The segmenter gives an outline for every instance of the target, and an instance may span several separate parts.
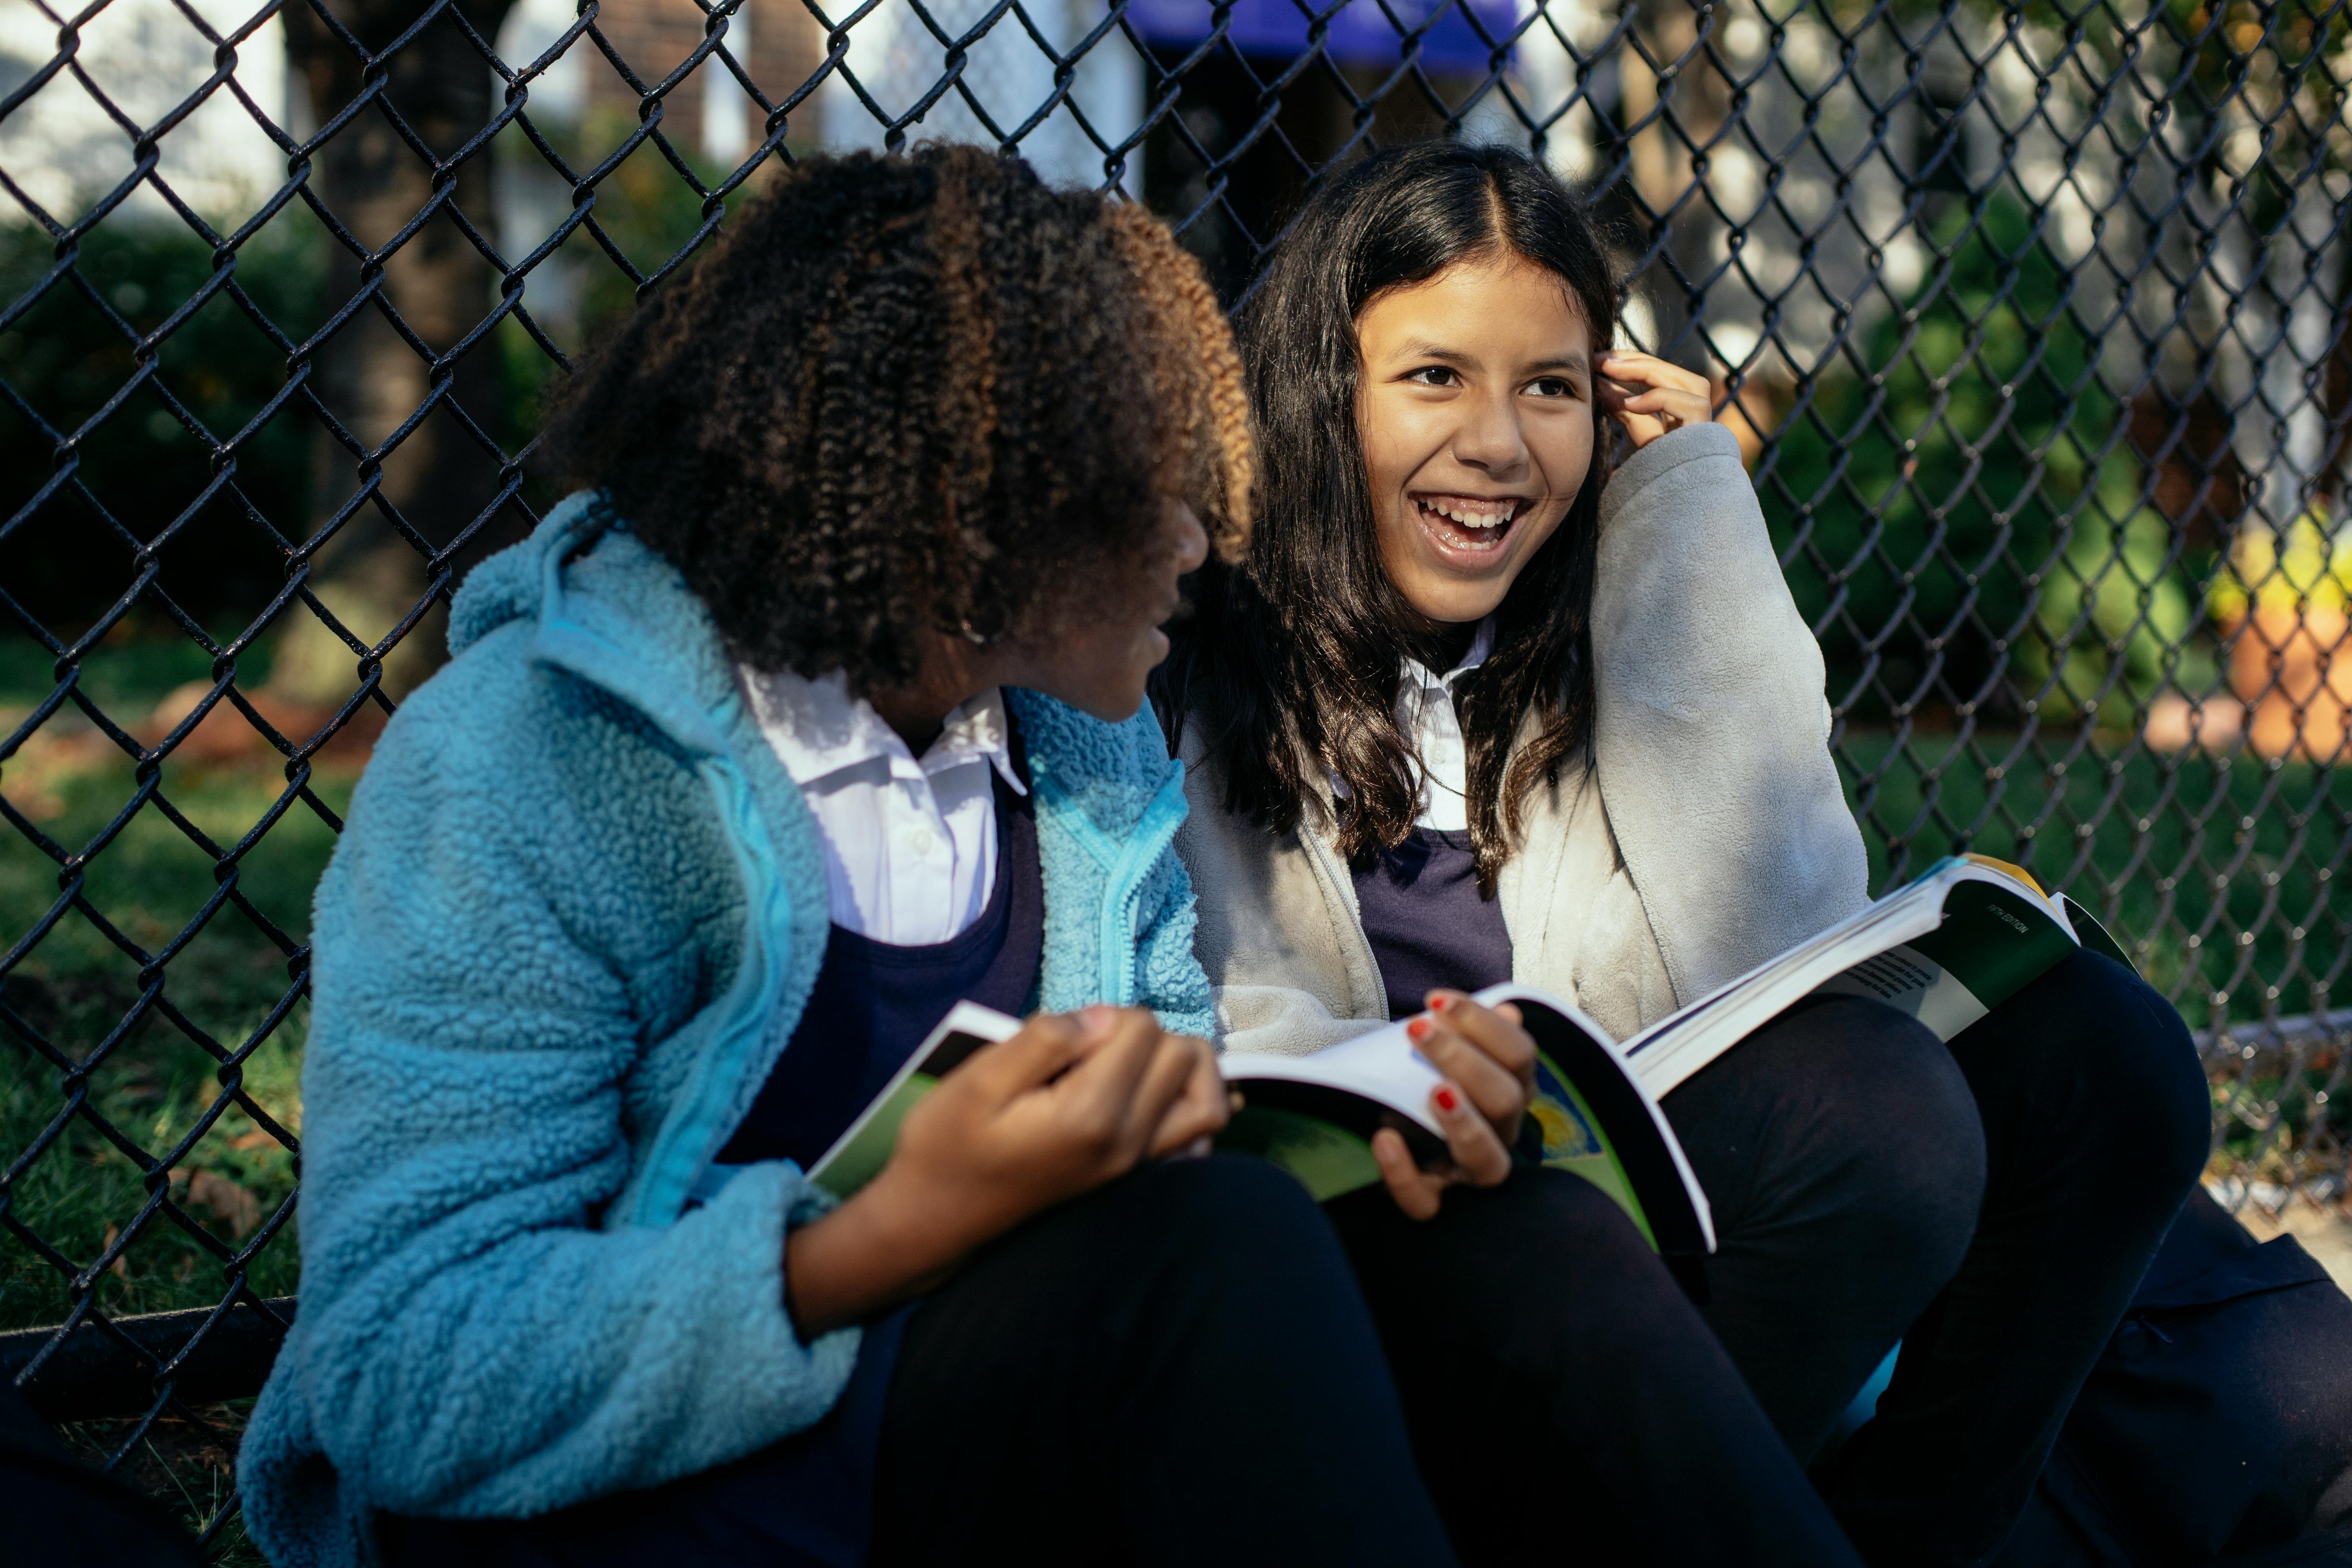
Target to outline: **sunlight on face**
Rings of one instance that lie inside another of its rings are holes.
[[[1357,324],[1363,374],[1358,416],[1382,562],[1388,575],[1415,611],[1442,624],[1477,621],[1497,607],[1527,562],[1558,527],[1588,477],[1596,433],[1590,334],[1562,279],[1514,256],[1459,262],[1423,283],[1381,293],[1360,311]]]

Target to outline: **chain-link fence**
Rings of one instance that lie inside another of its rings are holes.
[[[39,1405],[118,1464],[226,1453],[205,1401],[250,1393],[296,1293],[291,1244],[309,896],[372,735],[437,656],[445,603],[470,561],[528,528],[550,499],[526,473],[540,392],[591,332],[668,277],[775,167],[811,148],[963,137],[1022,151],[1053,178],[1112,188],[1168,216],[1234,297],[1321,176],[1373,146],[1439,133],[1524,143],[1592,193],[1622,247],[1630,338],[1712,376],[1830,661],[1840,753],[1883,888],[1961,844],[2021,861],[2101,913],[2209,1042],[2222,1195],[2270,1224],[2341,1215],[2352,902],[2336,886],[2352,849],[2350,532],[2339,525],[2352,375],[2347,325],[2352,27],[2336,0],[2128,0],[2069,8],[1976,0],[1633,0],[1614,8],[1528,0],[99,0],[75,15],[13,0],[0,39],[0,1368]],[[216,1477],[191,1510],[216,1533],[235,1507]]]

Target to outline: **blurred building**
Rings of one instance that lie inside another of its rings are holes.
[[[213,75],[215,46],[173,0],[116,0],[80,26],[74,58],[89,86],[71,70],[60,70],[0,123],[0,170],[51,218],[70,223],[87,204],[112,191],[134,173],[131,140],[90,87],[135,121],[147,126],[165,118]],[[286,179],[287,157],[234,93],[216,89],[160,144],[157,172],[184,200],[215,224],[233,224],[258,208]],[[13,93],[48,66],[60,48],[59,26],[44,7],[20,2],[0,6],[0,95]],[[278,115],[287,102],[288,79],[281,26],[274,15],[237,47],[236,83],[268,114]],[[187,0],[186,9],[220,35],[230,36],[257,9],[255,0]],[[163,199],[143,184],[128,197],[129,215],[162,219],[170,212]],[[0,196],[0,224],[34,221],[19,202]]]
[[[745,84],[780,104],[814,70],[823,52],[823,32],[800,0],[743,0],[728,24],[722,46],[670,89],[662,102],[666,134],[713,166],[733,167],[764,139],[766,113]],[[709,18],[696,0],[600,0],[595,25],[605,44],[628,63],[634,85],[586,34],[575,39],[533,87],[533,108],[561,121],[606,115],[634,124],[644,95],[681,67],[702,43]],[[520,0],[500,36],[500,55],[520,69],[556,44],[575,21],[573,0]],[[792,117],[794,132],[814,118],[809,105]]]

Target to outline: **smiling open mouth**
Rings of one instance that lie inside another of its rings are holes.
[[[1454,494],[1416,494],[1410,496],[1423,526],[1441,548],[1450,552],[1476,553],[1500,550],[1515,522],[1531,505],[1525,498],[1503,497],[1482,498]]]

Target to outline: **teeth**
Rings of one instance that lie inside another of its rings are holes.
[[[1423,509],[1443,516],[1467,529],[1484,531],[1506,525],[1515,515],[1519,503],[1513,501],[1499,502],[1500,510],[1492,510],[1459,506],[1444,506],[1423,501]]]

